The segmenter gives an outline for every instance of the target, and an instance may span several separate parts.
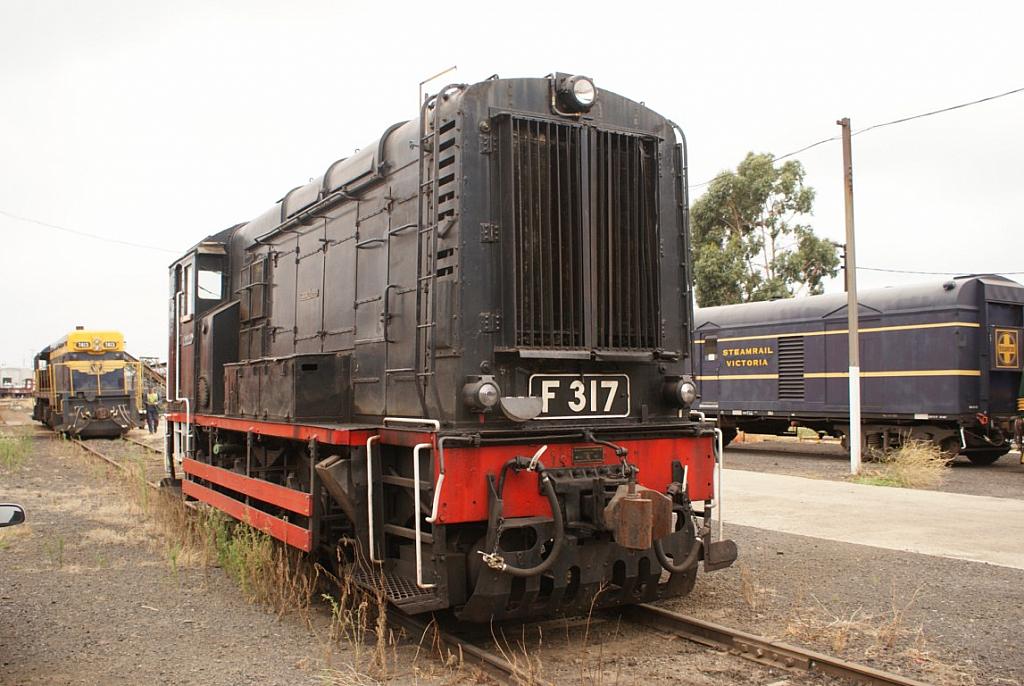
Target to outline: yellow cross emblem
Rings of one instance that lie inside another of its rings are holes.
[[[996,347],[996,367],[1006,369],[1015,369],[1019,367],[1018,353],[1019,349],[1018,331],[1010,329],[995,329]]]

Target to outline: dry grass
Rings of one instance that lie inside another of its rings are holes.
[[[268,607],[279,616],[293,610],[308,616],[317,583],[316,572],[304,555],[281,544],[266,534],[234,520],[211,508],[190,509],[179,495],[171,491],[153,489],[146,481],[145,463],[141,457],[127,459],[124,471],[117,472],[132,502],[155,532],[161,548],[167,559],[170,573],[177,580],[181,569],[188,566],[220,567],[238,586],[248,601]]]
[[[742,598],[749,609],[755,614],[763,612],[769,606],[774,590],[758,582],[757,578],[745,564],[741,563],[738,566],[740,577],[740,589]]]
[[[815,606],[794,610],[786,630],[787,634],[801,640],[828,644],[835,653],[843,653],[854,643],[861,647],[865,657],[874,657],[884,653],[892,654],[899,648],[920,642],[921,627],[908,625],[907,614],[916,601],[922,589],[918,587],[907,600],[900,600],[894,587],[889,611],[871,615],[860,606],[851,612],[836,612],[812,595]]]
[[[22,466],[29,455],[31,450],[31,439],[26,435],[4,434],[0,436],[0,466],[6,471],[16,471]]]
[[[863,466],[859,473],[851,479],[855,482],[864,484],[909,488],[934,488],[940,485],[945,476],[948,459],[933,443],[910,440],[906,442],[899,448],[884,455],[875,463]]]
[[[973,670],[968,666],[951,663],[927,649],[922,626],[911,622],[908,616],[924,587],[918,587],[907,597],[897,593],[894,583],[888,610],[871,615],[860,606],[852,611],[837,611],[830,608],[813,596],[814,605],[793,610],[784,633],[801,643],[813,645],[827,645],[831,652],[849,659],[893,660],[908,661],[928,675],[927,682],[960,686],[973,686],[976,680]]]
[[[331,644],[341,643],[351,650],[353,658],[344,670],[327,669],[324,674],[325,683],[339,686],[350,684],[361,685],[387,681],[398,669],[397,646],[400,638],[388,623],[387,611],[388,603],[384,578],[379,578],[372,591],[355,584],[353,573],[358,564],[367,564],[357,557],[357,562],[349,563],[339,547],[337,561],[340,574],[336,575],[318,564],[315,570],[331,592],[323,592],[320,597],[330,607],[331,615],[328,639]],[[354,541],[342,541],[342,546],[359,550]]]

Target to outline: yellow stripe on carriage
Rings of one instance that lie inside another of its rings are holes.
[[[861,328],[859,333],[865,333],[899,331],[956,327],[979,328],[980,324],[976,322],[941,322],[935,323]],[[799,336],[807,337],[831,335],[848,335],[848,329],[835,329],[837,330],[817,331],[773,333],[734,337],[725,337],[717,339],[719,343],[726,342],[753,340],[773,339],[782,337]],[[694,340],[694,344],[705,344],[705,339]]]
[[[774,379],[778,379],[778,374],[739,374],[737,375],[727,375],[717,376],[713,375],[707,376],[696,376],[695,378],[700,381],[705,380],[753,380]]]
[[[981,370],[959,369],[948,369],[946,370],[914,370],[892,371],[861,371],[860,376],[866,378],[931,377],[952,376],[981,377]],[[811,372],[803,374],[804,378],[848,378],[848,372]]]
[[[956,377],[981,377],[981,370],[959,369],[950,369],[948,370],[925,370],[861,371],[860,376],[864,378],[935,377],[951,376]],[[709,380],[726,381],[739,380],[778,379],[778,374],[724,374],[696,376],[699,381]],[[848,372],[808,372],[803,374],[801,378],[810,379],[848,378]],[[1024,399],[1020,404],[1024,407]]]

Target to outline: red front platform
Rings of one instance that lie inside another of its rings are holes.
[[[445,447],[446,474],[438,510],[439,523],[456,523],[486,520],[488,499],[487,474],[498,476],[503,465],[516,456],[531,457],[544,443],[514,445],[490,445],[471,448]],[[638,483],[663,494],[672,480],[672,461],[679,461],[686,470],[691,501],[699,501],[713,498],[713,437],[681,437],[626,440],[616,442],[628,450],[628,460],[639,468]],[[539,489],[538,475],[523,471],[518,474],[508,474],[503,497],[506,517],[551,516],[550,507]],[[573,465],[572,458],[574,445],[551,443],[541,459],[546,468],[584,468],[596,465]],[[620,462],[611,449],[603,448],[603,464],[615,465]]]
[[[504,464],[516,456],[530,457],[545,443],[539,443],[469,447],[450,445],[445,448],[446,471],[438,505],[438,524],[447,524],[486,521],[488,501],[487,475],[498,476]],[[714,495],[713,477],[714,471],[713,437],[672,437],[623,440],[616,442],[628,450],[628,461],[639,468],[638,483],[663,494],[673,479],[673,461],[686,468],[690,500],[695,502],[712,499]],[[312,438],[326,445],[364,446],[369,436],[380,436],[379,444],[411,447],[419,443],[436,444],[436,435],[418,429],[382,428],[349,428],[320,425],[304,425],[203,415],[196,415],[191,418],[196,425],[307,442]],[[190,476],[303,516],[312,515],[312,500],[309,494],[186,458],[182,468]],[[185,493],[210,504],[294,546],[309,550],[313,540],[310,531],[251,507],[239,500],[186,479],[182,486]],[[551,516],[549,504],[540,491],[537,473],[522,471],[508,474],[503,495],[506,517]],[[594,448],[593,444],[551,443],[540,459],[548,469],[585,469],[596,464],[573,464],[573,447]],[[602,464],[616,466],[620,460],[609,447],[602,447]],[[185,422],[185,413],[170,413],[167,418],[173,422]],[[440,461],[434,461],[434,483],[438,481]]]
[[[245,433],[250,431],[258,435],[265,435],[304,441],[316,438],[318,442],[331,445],[355,445],[364,444],[369,437],[377,433],[375,429],[352,428],[342,428],[324,425],[290,423],[197,414],[190,418],[195,425],[218,428]],[[167,414],[168,422],[185,423],[189,420],[184,412],[171,412]]]

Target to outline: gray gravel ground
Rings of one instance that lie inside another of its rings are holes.
[[[311,628],[298,616],[275,617],[247,603],[220,570],[185,565],[172,572],[166,548],[125,497],[123,489],[97,461],[55,441],[37,440],[34,455],[17,470],[0,470],[0,499],[20,500],[28,507],[30,524],[0,531],[0,683],[312,684],[371,683],[356,666],[352,648],[329,641],[323,615],[314,615]],[[1024,684],[1024,660],[1018,647],[1024,628],[1024,571],[873,548],[735,526],[726,530],[740,544],[740,562],[733,568],[702,576],[690,598],[663,601],[671,609],[941,684]],[[555,620],[523,629],[506,628],[504,647],[510,658],[557,684],[759,684],[765,686],[835,683],[823,678],[783,674],[603,616],[590,620]],[[841,479],[846,465],[841,454],[807,455],[806,444],[776,449],[730,448],[726,459],[731,467]],[[1011,485],[1016,465],[1005,457],[994,468],[954,467],[945,489],[1021,498]],[[392,650],[391,683],[478,682],[472,674],[448,672],[409,646]]]
[[[726,535],[737,540],[741,556],[735,567],[699,577],[697,589],[689,598],[664,603],[666,607],[713,621],[885,669],[900,671],[933,684],[1024,684],[1024,652],[1019,649],[1024,630],[1024,570],[829,541],[726,524]]]
[[[849,457],[838,444],[829,442],[821,443],[775,440],[762,442],[730,445],[725,451],[725,466],[730,468],[833,480],[845,480],[849,473]],[[935,489],[940,491],[1011,498],[1024,498],[1024,469],[1018,452],[1011,452],[987,467],[974,465],[964,457],[959,457],[951,463],[943,483]]]
[[[246,602],[221,569],[182,564],[173,569],[168,548],[125,494],[125,488],[108,467],[71,445],[54,440],[38,430],[33,453],[19,469],[0,469],[0,500],[24,504],[29,522],[0,532],[0,684],[347,684],[358,671],[352,647],[329,640],[326,615],[313,613],[311,626],[294,614],[280,618]],[[414,646],[394,649],[390,674],[399,683],[432,683],[432,672],[448,673],[430,658],[416,658]]]
[[[749,527],[727,526],[726,532],[740,547],[740,560],[735,567],[698,577],[697,588],[688,598],[663,600],[660,605],[675,611],[936,684],[956,686],[1024,684],[1024,656],[1018,646],[1024,630],[1024,571],[1000,567],[777,533]],[[619,622],[609,612],[592,619],[554,620],[525,628],[512,626],[502,628],[505,650],[556,683],[599,684],[742,684],[783,685],[844,683],[824,677],[791,674],[763,668],[728,655],[717,654],[692,643]]]

